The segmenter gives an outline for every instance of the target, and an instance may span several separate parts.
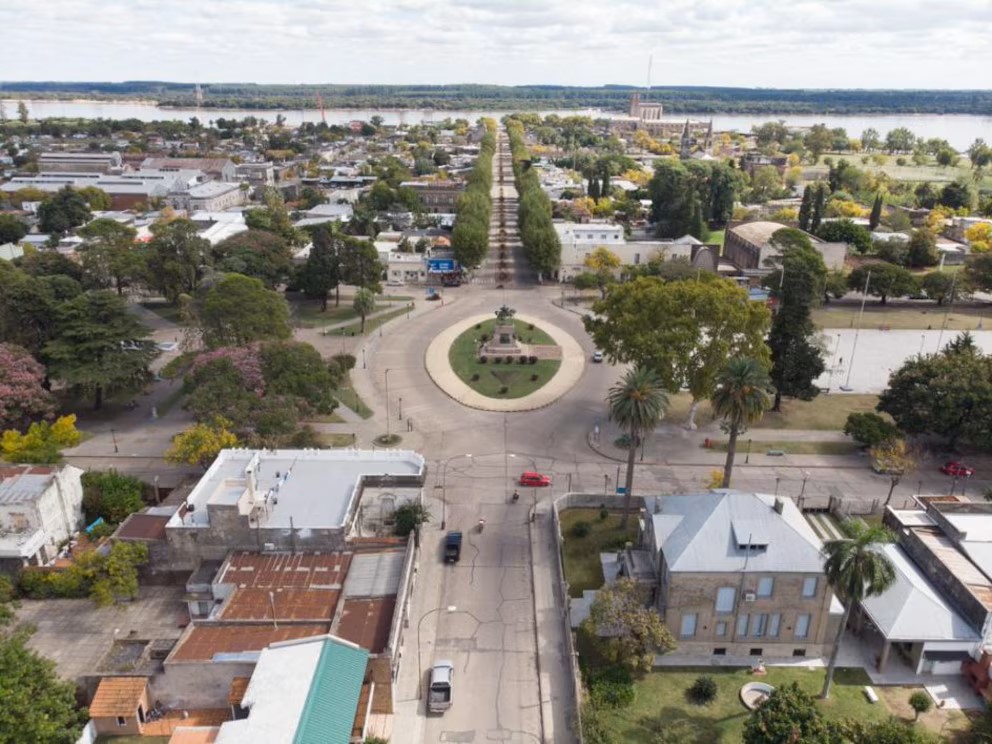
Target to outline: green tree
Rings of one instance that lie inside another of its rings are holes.
[[[353,302],[355,312],[359,315],[361,320],[360,333],[364,335],[366,317],[375,310],[375,296],[373,292],[365,288],[361,288],[356,291]]]
[[[770,241],[781,253],[767,261],[774,270],[763,280],[777,304],[768,340],[772,362],[770,375],[775,391],[772,410],[779,412],[784,395],[809,401],[820,392],[814,382],[825,370],[822,350],[811,341],[815,331],[811,314],[812,309],[819,301],[826,283],[827,273],[822,256],[813,248],[808,236],[798,230],[785,228],[774,233]]]
[[[307,298],[320,300],[322,313],[327,310],[328,294],[332,289],[336,291],[335,306],[339,305],[340,301],[339,287],[342,280],[341,247],[344,238],[325,225],[321,225],[314,231],[311,250],[306,262],[298,271],[296,281]]]
[[[0,245],[11,243],[17,244],[28,232],[28,226],[14,215],[10,214],[0,214]]]
[[[212,247],[213,262],[215,269],[220,272],[240,274],[258,279],[269,289],[275,289],[278,285],[288,281],[293,273],[293,257],[289,245],[281,235],[263,230],[248,230],[232,236]]]
[[[115,294],[99,291],[80,295],[57,308],[57,333],[44,349],[50,375],[61,380],[69,387],[78,389],[93,396],[94,410],[101,409],[105,393],[138,389],[147,380],[149,363],[157,354],[154,344],[148,340],[149,329],[128,312],[125,302]]]
[[[0,744],[22,744],[29,742],[52,744],[75,744],[87,719],[86,710],[77,708],[75,698],[75,684],[61,680],[58,676],[53,662],[43,658],[27,646],[28,634],[23,632],[0,636],[0,688],[3,692],[3,704],[0,708]]]
[[[289,243],[294,245],[303,244],[303,236],[293,227],[290,215],[286,207],[281,193],[273,187],[265,187],[261,196],[265,206],[245,211],[245,221],[249,229],[268,231],[277,234]]]
[[[41,202],[38,208],[39,228],[44,232],[60,235],[72,229],[89,221],[92,215],[89,207],[84,197],[70,186],[66,186]]]
[[[758,168],[754,173],[752,178],[750,199],[754,202],[759,203],[763,203],[775,197],[782,188],[782,179],[777,168],[769,165]]]
[[[150,287],[159,291],[170,304],[177,304],[181,295],[195,293],[200,286],[205,269],[209,267],[211,260],[210,242],[197,236],[197,228],[190,220],[178,219],[164,223],[157,223],[151,227],[153,238],[147,245],[146,263],[147,267],[147,281]]]
[[[974,254],[968,257],[965,265],[964,276],[967,286],[976,291],[992,292],[992,252]]]
[[[301,189],[300,196],[298,203],[298,209],[303,210],[310,210],[317,206],[328,202],[327,196],[319,190],[310,186],[306,186]]]
[[[609,417],[622,429],[626,431],[628,438],[628,451],[625,487],[624,510],[621,522],[621,529],[625,528],[628,520],[633,483],[635,455],[640,439],[653,431],[663,417],[668,403],[668,396],[663,387],[661,381],[653,371],[644,367],[636,366],[627,371],[618,383],[610,388],[607,400],[609,405]]]
[[[929,694],[923,690],[917,690],[910,695],[909,700],[909,705],[914,711],[914,720],[918,720],[921,713],[925,713],[931,710],[933,706],[933,701]]]
[[[338,404],[331,392],[338,385],[329,367],[324,361],[315,347],[308,343],[290,340],[286,341],[270,341],[261,345],[260,350],[261,371],[264,378],[266,395],[294,397],[304,402],[308,410],[321,414],[330,414]],[[354,364],[353,357],[331,359],[338,365]]]
[[[23,124],[27,124],[30,116],[29,111],[27,106],[23,100],[19,101],[17,106],[18,114],[19,121]]]
[[[758,360],[738,357],[731,359],[717,379],[716,387],[711,397],[714,412],[725,421],[723,425],[729,436],[723,479],[721,488],[729,488],[731,480],[739,435],[746,432],[748,427],[759,420],[770,405],[770,398],[767,391],[771,388],[771,381],[765,368]]]
[[[912,268],[923,268],[936,265],[939,260],[936,244],[936,239],[931,231],[924,229],[919,229],[914,231],[907,246],[907,265]]]
[[[989,441],[992,436],[992,359],[976,350],[963,349],[957,352],[954,348],[923,357],[917,356],[906,361],[903,366],[890,376],[888,386],[879,397],[878,410],[891,415],[898,427],[909,434],[923,434],[941,437],[947,441],[952,449],[960,442],[979,444]]]
[[[869,230],[873,231],[876,230],[881,221],[882,211],[884,204],[881,192],[876,194],[876,195],[869,218]]]
[[[82,280],[83,274],[78,264],[67,256],[54,250],[40,249],[27,246],[23,257],[17,260],[17,266],[27,274],[35,277],[50,276],[62,276],[70,278],[78,282]]]
[[[821,224],[816,233],[817,237],[829,242],[843,242],[855,247],[858,252],[863,254],[868,252],[872,247],[872,240],[870,232],[862,226],[854,224],[850,219],[841,219]]]
[[[804,137],[803,143],[810,154],[810,159],[812,163],[818,162],[820,156],[831,148],[834,140],[833,134],[823,123],[813,125]]]
[[[284,298],[277,292],[267,289],[260,280],[238,274],[227,274],[207,289],[188,306],[187,311],[188,322],[198,332],[206,348],[215,348],[223,346],[242,346],[258,340],[288,338],[291,334],[289,323],[289,308]]]
[[[845,736],[851,744],[939,744],[946,740],[904,722],[895,716],[883,721],[865,722],[852,719],[848,719],[841,724]],[[971,733],[975,735],[976,731],[973,726]],[[974,739],[976,743],[985,739]]]
[[[961,294],[960,287],[956,281],[956,276],[939,271],[932,271],[923,276],[920,286],[930,300],[934,300],[939,307],[946,301],[952,304]]]
[[[82,291],[79,283],[65,276],[50,276],[34,277],[16,269],[9,262],[0,261],[0,338],[23,347],[39,360],[44,361],[43,354],[44,347],[57,333],[57,309],[60,304],[73,298]]]
[[[745,722],[742,740],[744,744],[843,744],[843,738],[835,726],[824,719],[812,697],[801,689],[796,681],[786,685],[778,686]]]
[[[125,288],[142,277],[144,273],[144,263],[140,254],[135,248],[136,230],[132,227],[108,218],[99,218],[79,229],[78,234],[86,241],[80,250],[83,273],[83,280],[90,288],[105,289],[115,289],[118,295],[122,295]]]
[[[917,138],[911,131],[904,127],[900,127],[888,132],[885,141],[886,150],[890,153],[901,152],[908,152],[912,151]]]
[[[583,622],[584,630],[599,641],[607,658],[616,665],[634,671],[650,671],[655,654],[665,653],[675,648],[675,642],[655,608],[650,606],[642,585],[629,578],[623,577],[599,590],[590,608],[589,617]]]
[[[86,555],[98,556],[100,560],[95,561],[95,570],[91,580],[89,594],[99,607],[117,603],[122,599],[131,600],[137,598],[139,589],[138,576],[138,568],[148,562],[148,546],[142,543],[115,541],[106,557],[96,551],[92,551]]]
[[[828,191],[828,187],[822,183],[817,183],[813,192],[813,202],[809,225],[809,230],[814,233],[819,229],[825,209]]]
[[[821,696],[824,700],[829,697],[841,643],[853,608],[866,598],[882,594],[895,582],[895,571],[891,562],[880,549],[882,544],[893,542],[894,537],[890,531],[878,525],[869,526],[860,520],[846,520],[843,531],[850,537],[826,543],[823,548],[825,576],[834,593],[844,605],[844,610],[831,653]]]
[[[610,287],[606,298],[593,305],[595,315],[584,318],[585,325],[599,349],[613,362],[635,363],[652,370],[659,377],[664,388],[673,394],[686,384],[694,398],[687,424],[692,428],[698,402],[709,398],[716,384],[716,377],[730,358],[737,356],[753,357],[763,362],[769,359],[765,339],[769,322],[769,311],[764,305],[748,301],[747,292],[734,283],[706,273],[697,273],[698,281],[665,281],[652,277],[638,277],[632,281]]]
[[[903,438],[896,437],[880,443],[869,449],[869,454],[872,459],[873,470],[890,475],[890,488],[882,508],[889,506],[895,488],[906,473],[916,470],[919,464],[917,455]]]
[[[798,225],[799,229],[805,232],[809,232],[812,215],[814,196],[814,188],[808,184],[804,189],[798,213]]]
[[[396,535],[403,537],[407,536],[421,525],[430,521],[431,515],[429,510],[420,502],[409,501],[396,508],[394,515],[394,531]]]
[[[344,237],[340,255],[341,281],[377,293],[381,292],[381,281],[384,268],[379,260],[378,253],[372,241]]]
[[[881,139],[877,130],[873,128],[866,128],[861,135],[862,148],[867,152],[871,152],[879,147],[881,143]]]
[[[847,417],[843,432],[865,447],[874,447],[900,437],[901,433],[896,426],[886,419],[873,412],[852,412]]]
[[[101,189],[95,186],[88,186],[78,189],[78,193],[83,197],[90,209],[97,211],[106,211],[111,209],[112,201],[109,195]]]
[[[889,297],[901,297],[911,295],[917,290],[918,284],[914,275],[902,267],[887,263],[860,264],[848,277],[848,285],[853,291],[864,292],[867,282],[868,294],[879,297],[881,305],[885,305]]]
[[[142,495],[144,484],[137,478],[119,473],[115,470],[103,471],[88,471],[82,475],[83,495],[83,507],[89,521],[102,517],[109,523],[118,524],[131,514],[141,510],[144,506]]]
[[[962,181],[956,181],[947,184],[941,189],[938,201],[940,205],[948,207],[952,209],[970,209],[972,205],[973,195],[968,184]]]
[[[584,264],[595,279],[595,285],[600,290],[602,298],[605,298],[607,286],[615,281],[616,274],[622,263],[619,257],[607,248],[600,246],[585,258]]]

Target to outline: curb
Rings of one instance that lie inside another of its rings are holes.
[[[532,608],[537,676],[539,707],[540,713],[539,718],[541,726],[541,742],[553,741],[553,716],[550,710],[551,701],[545,699],[545,684],[541,658],[538,609],[537,604],[537,583],[536,566],[534,558],[534,548],[535,532],[537,521],[537,503],[530,509],[528,521],[529,543],[529,553],[531,568],[532,592]],[[549,730],[551,735],[549,740]]]

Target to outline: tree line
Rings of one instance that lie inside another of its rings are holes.
[[[456,207],[456,219],[452,235],[451,245],[456,258],[464,268],[476,268],[486,256],[489,246],[490,221],[492,208],[492,165],[496,147],[495,130],[496,122],[487,118],[484,123],[488,131],[482,140],[479,155],[467,179],[465,192],[459,197]]]
[[[561,259],[561,247],[559,238],[552,221],[552,208],[550,200],[541,187],[537,174],[531,167],[530,155],[523,140],[524,126],[518,121],[511,118],[505,122],[510,144],[516,188],[518,195],[518,223],[525,254],[532,267],[542,276],[550,276],[559,268]]]

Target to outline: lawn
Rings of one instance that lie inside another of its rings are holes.
[[[303,299],[302,294],[286,295],[290,303],[292,319],[295,326],[302,328],[318,328],[355,319],[359,317],[353,306],[353,293],[342,294],[339,305],[335,306],[333,295],[329,299],[327,311],[321,311],[321,302]],[[401,302],[405,304],[414,298],[408,296],[388,295],[376,296],[376,310],[387,309],[393,302]]]
[[[911,306],[906,304],[882,306],[870,299],[865,309],[861,327],[867,329],[888,328],[898,330],[937,330],[944,327],[946,307],[939,307],[929,302]],[[824,329],[853,328],[857,323],[860,307],[856,304],[840,304],[832,303],[816,308],[812,314],[813,322]],[[951,331],[974,330],[981,320],[988,319],[992,328],[992,306],[956,305],[946,317],[947,323],[946,328]]]
[[[631,518],[625,531],[620,530],[621,515],[612,512],[604,520],[600,518],[599,509],[579,508],[563,510],[560,515],[562,532],[564,541],[564,565],[565,577],[569,584],[569,593],[571,597],[581,597],[583,590],[598,589],[605,583],[598,554],[621,546],[629,540],[635,540],[637,536],[636,519]],[[589,534],[584,537],[576,537],[572,531],[577,522],[586,522],[590,528]]]
[[[669,424],[683,424],[687,419],[692,400],[690,393],[681,392],[674,395],[669,395],[669,405],[665,413],[664,421]],[[697,409],[695,420],[698,427],[713,422],[714,416],[709,401],[701,401]]]
[[[560,360],[542,359],[535,364],[496,364],[494,358],[483,364],[477,358],[476,352],[479,336],[491,334],[495,323],[493,318],[467,330],[457,337],[449,349],[449,362],[459,378],[477,392],[488,397],[513,399],[523,397],[539,389],[556,374],[561,364]],[[539,345],[555,345],[553,339],[539,328],[532,328],[523,321],[515,320],[516,335],[521,342]],[[505,387],[506,393],[499,392]]]
[[[818,430],[843,430],[848,414],[854,412],[873,412],[878,400],[878,396],[869,394],[821,394],[810,401],[783,399],[780,412],[766,412],[762,419],[751,428]]]
[[[154,299],[140,303],[144,308],[154,313],[169,322],[176,324],[181,324],[181,312],[178,305],[171,305],[163,300],[154,301]]]
[[[725,230],[715,230],[710,232],[709,238],[705,241],[708,244],[723,246],[724,242],[725,234]]]
[[[617,741],[633,744],[652,742],[652,728],[681,719],[688,720],[696,731],[695,742],[709,744],[740,744],[743,725],[749,714],[739,699],[740,686],[748,682],[758,680],[776,686],[797,682],[802,689],[814,696],[820,695],[825,673],[823,668],[768,667],[768,675],[759,678],[752,675],[748,668],[702,667],[674,667],[658,669],[637,681],[635,702],[626,709],[605,712],[605,717]],[[817,702],[825,717],[833,719],[856,718],[863,721],[885,720],[890,713],[884,705],[868,703],[861,688],[871,682],[864,670],[838,668],[829,700]],[[718,686],[717,698],[707,705],[697,705],[688,701],[686,692],[696,678],[705,674],[713,677]]]
[[[920,715],[917,725],[925,728],[952,742],[970,739],[963,734],[971,731],[971,719],[963,711],[948,708],[940,709],[935,707],[930,711]],[[891,686],[874,688],[894,715],[906,721],[913,721],[914,713],[908,702],[911,693],[924,689],[920,687]]]
[[[804,441],[782,440],[759,440],[752,443],[751,450],[753,454],[763,454],[770,450],[778,450],[787,454],[804,455],[846,455],[857,454],[860,448],[856,443],[844,441]],[[738,455],[746,453],[748,446],[748,440],[745,434],[743,438],[739,439],[737,451]],[[712,449],[721,452],[727,452],[727,441],[712,442]]]
[[[365,334],[371,334],[380,326],[393,319],[402,316],[408,312],[408,308],[404,306],[396,309],[373,318],[368,316],[365,323]],[[326,335],[343,336],[352,336],[361,335],[361,323],[360,320],[345,326],[325,331]],[[377,311],[383,309],[377,307]]]
[[[334,396],[340,403],[358,414],[361,418],[366,419],[372,418],[373,410],[368,407],[353,388],[349,373],[343,377],[340,385],[334,392]]]

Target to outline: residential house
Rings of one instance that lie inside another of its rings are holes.
[[[142,676],[112,676],[101,679],[93,699],[87,709],[96,734],[114,736],[141,736],[144,732],[144,726],[148,719],[149,706],[148,677]]]
[[[654,591],[654,603],[678,643],[679,653],[701,656],[799,657],[824,655],[829,652],[843,608],[834,597],[823,573],[822,543],[793,501],[769,495],[720,489],[701,494],[648,497],[640,551],[628,550],[621,558],[621,570],[645,579]]]
[[[57,558],[60,545],[70,539],[82,527],[82,470],[73,466],[0,465],[0,571],[15,572],[25,565],[43,565]]]

